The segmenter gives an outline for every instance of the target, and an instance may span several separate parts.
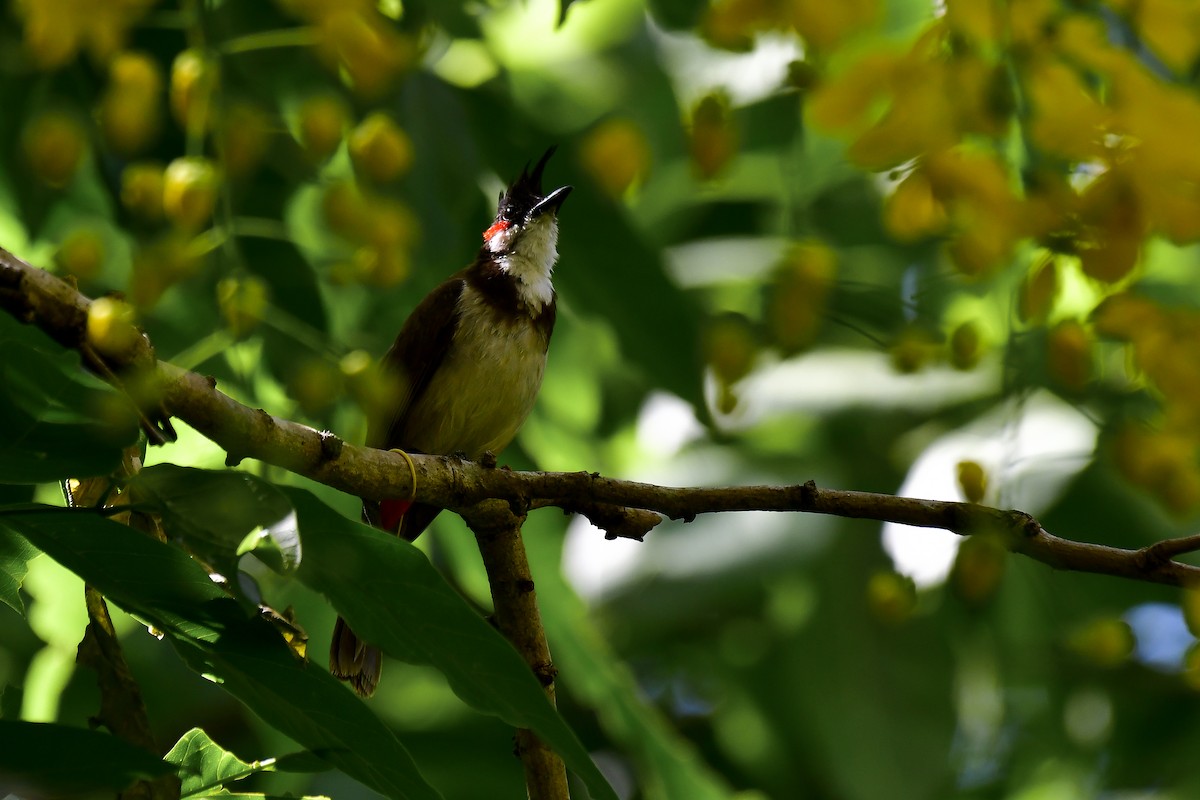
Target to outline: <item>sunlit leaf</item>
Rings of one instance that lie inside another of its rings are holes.
[[[19,592],[23,580],[28,570],[28,561],[38,553],[37,549],[28,543],[23,537],[9,529],[0,527],[0,601],[6,604],[19,613],[25,613],[24,604]]]
[[[202,729],[194,728],[183,735],[164,757],[165,761],[175,765],[182,780],[181,791],[183,797],[195,796],[203,791],[269,768],[244,762],[232,753],[219,746]]]
[[[182,779],[181,794],[183,798],[225,797],[234,796],[223,785],[263,772],[274,771],[308,771],[328,769],[329,764],[308,752],[247,763],[216,743],[201,728],[193,728],[183,735],[164,757],[165,761],[176,766],[177,773]]]

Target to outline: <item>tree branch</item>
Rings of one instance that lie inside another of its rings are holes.
[[[1177,550],[1130,550],[1064,539],[1048,533],[1028,514],[966,503],[904,498],[890,495],[819,488],[815,485],[678,488],[607,478],[594,473],[513,472],[449,458],[413,454],[418,501],[461,512],[487,499],[502,499],[523,508],[551,505],[581,511],[607,525],[611,535],[640,539],[658,520],[648,511],[687,521],[702,513],[755,510],[816,513],[945,529],[964,536],[987,531],[1003,536],[1009,549],[1060,570],[1094,573],[1177,586],[1200,587],[1200,568],[1171,560]],[[154,360],[149,341],[144,339],[114,371],[137,366],[155,370],[165,408],[228,451],[230,464],[250,456],[352,494],[375,498],[409,497],[413,479],[406,460],[397,454],[349,445],[334,435],[242,405],[216,389],[214,380]],[[89,300],[57,278],[0,250],[0,303],[24,321],[36,324],[65,345],[75,347],[86,341],[84,326]]]
[[[478,504],[464,514],[464,519],[475,535],[488,577],[494,608],[493,620],[498,629],[514,646],[530,666],[542,684],[551,703],[555,704],[555,670],[552,664],[547,640],[537,604],[534,584],[521,536],[521,529],[525,516],[514,513],[508,503],[492,500]],[[521,729],[516,732],[516,753],[523,763],[529,800],[570,800],[565,768],[561,759],[530,730]]]

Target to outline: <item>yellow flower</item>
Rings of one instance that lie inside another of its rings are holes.
[[[946,210],[934,193],[927,175],[919,169],[913,171],[899,183],[885,202],[883,216],[884,227],[899,242],[910,242],[943,232],[947,223]]]
[[[854,130],[870,121],[870,116],[885,98],[892,83],[892,73],[902,57],[898,54],[887,52],[873,52],[856,61],[843,72],[820,85],[813,95],[808,107],[809,114],[814,124],[827,130],[845,132]]]
[[[785,353],[795,352],[811,342],[820,324],[828,295],[836,275],[836,253],[823,243],[814,241],[795,244],[776,271],[768,302],[767,321],[775,341]]]
[[[1193,66],[1200,51],[1200,6],[1192,0],[1140,0],[1132,5],[1134,24],[1142,38],[1172,70],[1178,73],[1184,73]]]
[[[730,119],[727,99],[713,93],[702,99],[693,112],[690,141],[691,158],[697,173],[703,179],[710,179],[719,174],[736,154],[738,137]]]
[[[614,117],[599,124],[585,137],[580,146],[580,160],[585,169],[610,196],[620,196],[647,171],[650,161],[650,148],[645,136],[633,121],[626,118]]]
[[[1035,263],[1023,282],[1020,293],[1018,312],[1021,319],[1038,325],[1044,322],[1052,309],[1058,292],[1058,270],[1057,261],[1053,255],[1045,254],[1035,262]]]
[[[950,93],[944,64],[910,56],[897,65],[891,73],[893,94],[890,106],[880,121],[851,144],[848,154],[853,161],[865,168],[876,170],[892,167],[923,154],[953,145],[958,137],[955,122],[956,113]]]
[[[959,269],[969,275],[978,275],[991,270],[1009,257],[1015,244],[1023,234],[1024,216],[1021,201],[1014,195],[1006,170],[993,156],[956,149],[938,152],[926,159],[925,168],[935,195],[947,207],[951,229],[958,233],[949,246],[949,252]]]
[[[1104,174],[1090,185],[1081,197],[1080,216],[1084,227],[1077,241],[1079,258],[1084,272],[1095,279],[1109,283],[1117,282],[1130,274],[1138,262],[1145,226],[1138,199],[1124,178],[1125,170]]]
[[[990,0],[945,0],[946,19],[951,31],[975,46],[989,44],[996,40],[1000,24],[998,5]]]
[[[1064,388],[1072,392],[1081,392],[1090,380],[1092,372],[1092,339],[1083,325],[1073,319],[1058,323],[1049,333],[1047,340],[1047,369],[1052,378]]]
[[[154,0],[110,0],[98,3],[87,0],[18,0],[16,6],[24,24],[24,39],[27,53],[38,68],[50,70],[67,65],[84,46],[96,61],[105,62],[123,47],[128,29],[140,19],[154,3]]]
[[[822,0],[789,0],[785,5],[785,15],[790,11],[791,23],[807,44],[818,50],[827,51],[854,33],[870,28],[875,22],[879,13],[879,0],[839,0],[833,3]]]
[[[1073,161],[1085,161],[1099,156],[1103,151],[1101,140],[1110,120],[1111,112],[1091,96],[1077,72],[1060,62],[1044,60],[1034,64],[1024,72],[1024,84],[1033,112],[1029,127],[1030,137],[1041,151]]]

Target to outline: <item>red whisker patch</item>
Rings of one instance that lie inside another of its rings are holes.
[[[494,236],[510,227],[511,223],[504,220],[499,220],[489,227],[483,234],[484,241],[490,241]]]

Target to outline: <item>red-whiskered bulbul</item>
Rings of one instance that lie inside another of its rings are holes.
[[[411,313],[382,362],[383,370],[402,386],[393,412],[368,421],[367,446],[438,455],[462,454],[476,461],[489,452],[496,454],[509,444],[532,409],[541,384],[556,313],[556,297],[550,277],[557,258],[558,210],[573,187],[565,186],[543,195],[540,181],[552,146],[530,171],[528,165],[500,197],[495,221],[483,232],[484,242],[473,263],[430,292]],[[381,652],[360,640],[339,616],[333,634],[329,667],[335,676],[349,681],[358,694],[369,697],[377,687],[381,670]],[[432,522],[441,509],[404,500],[363,501],[363,518],[371,524],[412,541]]]

